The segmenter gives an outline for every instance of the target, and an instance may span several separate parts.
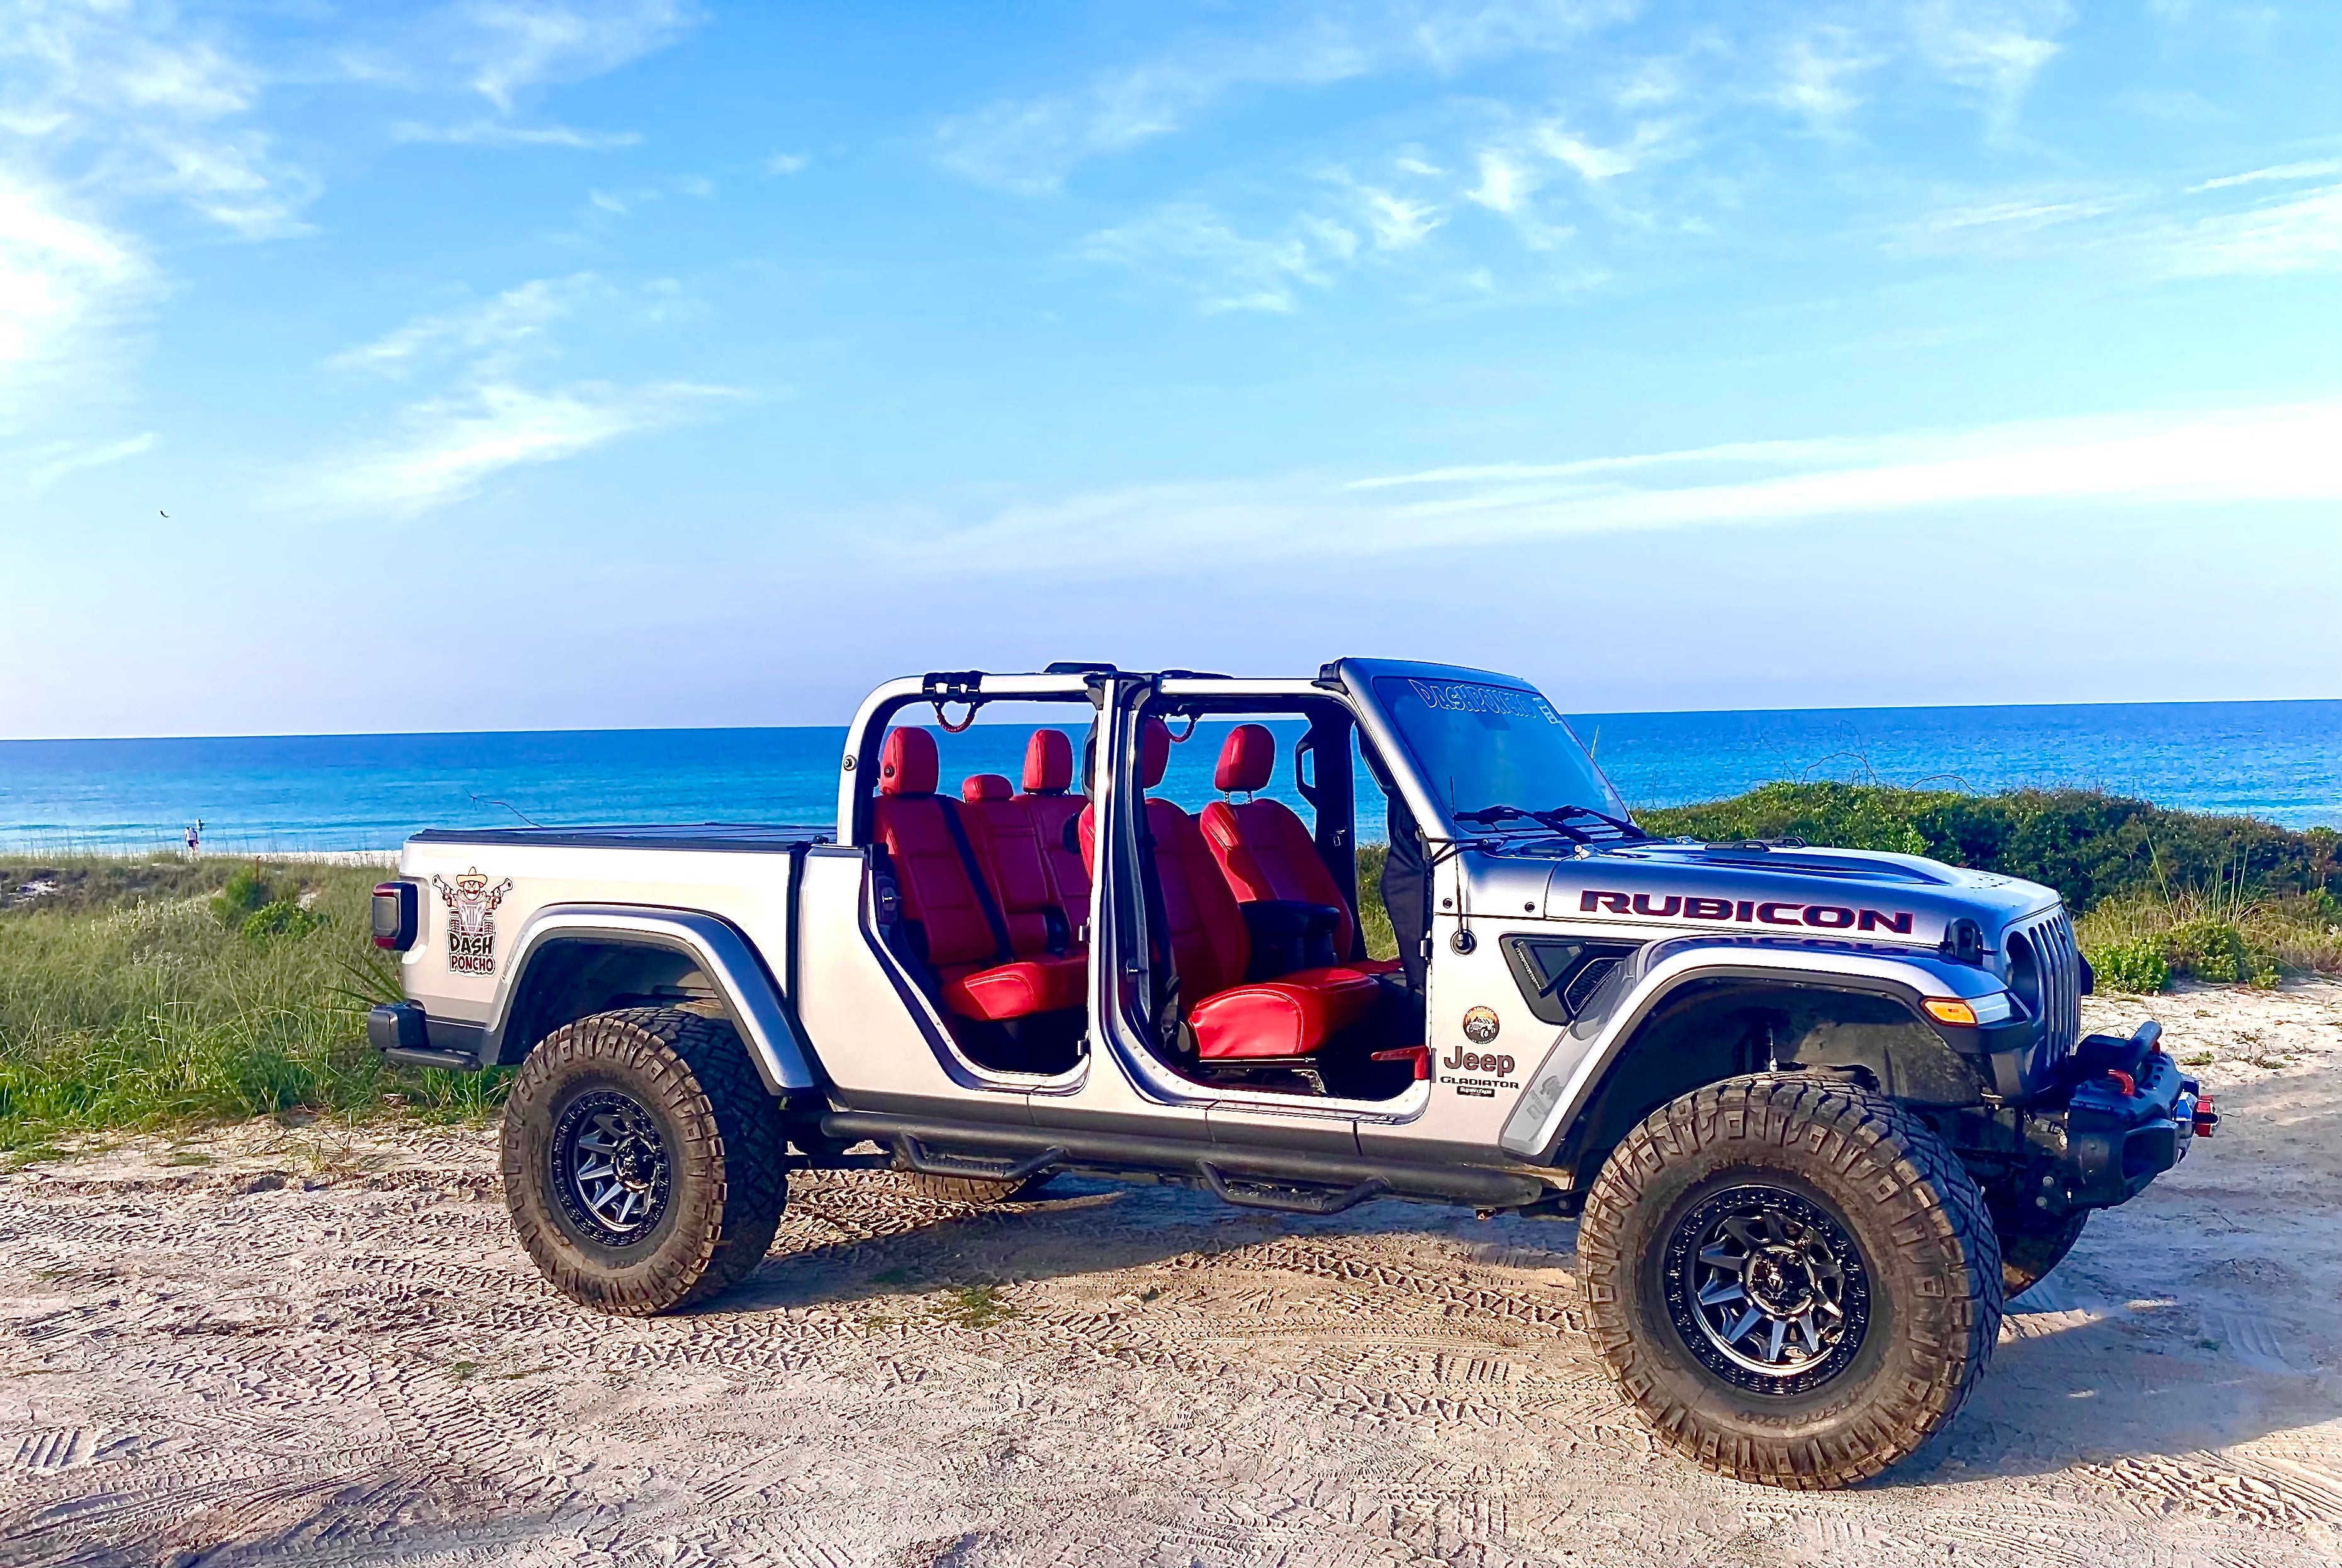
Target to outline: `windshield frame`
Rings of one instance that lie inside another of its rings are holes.
[[[1452,839],[1491,839],[1527,836],[1566,837],[1547,825],[1522,820],[1488,824],[1456,822],[1454,813],[1458,804],[1466,811],[1498,803],[1540,812],[1567,805],[1580,806],[1631,822],[1632,816],[1613,784],[1577,737],[1558,707],[1533,685],[1519,677],[1473,668],[1398,661],[1346,659],[1331,668],[1359,709],[1364,727],[1397,776],[1410,810],[1426,832]],[[1587,777],[1601,789],[1602,798],[1584,801],[1552,799],[1450,803],[1444,788],[1436,787],[1419,742],[1378,684],[1392,678],[1489,688],[1518,695],[1557,727]]]

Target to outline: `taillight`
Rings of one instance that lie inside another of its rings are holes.
[[[419,893],[416,884],[403,880],[378,884],[374,890],[371,906],[372,940],[378,948],[403,953],[413,946],[419,934]]]

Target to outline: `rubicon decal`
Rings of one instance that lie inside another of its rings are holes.
[[[452,883],[435,874],[432,880],[448,911],[447,963],[452,973],[486,976],[495,973],[495,909],[514,884],[507,877],[491,888],[488,877],[474,867],[456,876]]]
[[[1832,931],[1885,932],[1907,935],[1913,932],[1915,915],[1910,912],[1786,901],[1732,900],[1727,898],[1671,894],[1660,895],[1587,889],[1581,894],[1580,912],[1640,915],[1659,918],[1803,927]]]

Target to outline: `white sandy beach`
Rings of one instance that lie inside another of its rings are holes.
[[[881,1174],[801,1178],[771,1257],[741,1290],[698,1314],[641,1323],[594,1317],[551,1293],[511,1241],[487,1134],[247,1126],[183,1144],[151,1142],[5,1177],[7,1260],[0,1308],[0,1560],[11,1563],[1983,1563],[2331,1564],[2342,1541],[2342,990],[2322,982],[2090,1003],[2099,1028],[2153,1014],[2220,1100],[2222,1132],[2137,1202],[2096,1221],[2069,1262],[2011,1311],[1990,1376],[1944,1440],[1877,1483],[1850,1493],[1799,1496],[1719,1481],[1658,1450],[1613,1392],[1579,1333],[1572,1227],[1380,1203],[1316,1223],[1234,1212],[1182,1191],[1072,1185],[1047,1201],[986,1213],[915,1199]]]

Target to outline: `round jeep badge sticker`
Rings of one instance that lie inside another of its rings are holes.
[[[1493,1041],[1500,1031],[1500,1021],[1494,1010],[1485,1005],[1473,1006],[1464,1016],[1462,1026],[1466,1037],[1476,1044],[1485,1044]]]

